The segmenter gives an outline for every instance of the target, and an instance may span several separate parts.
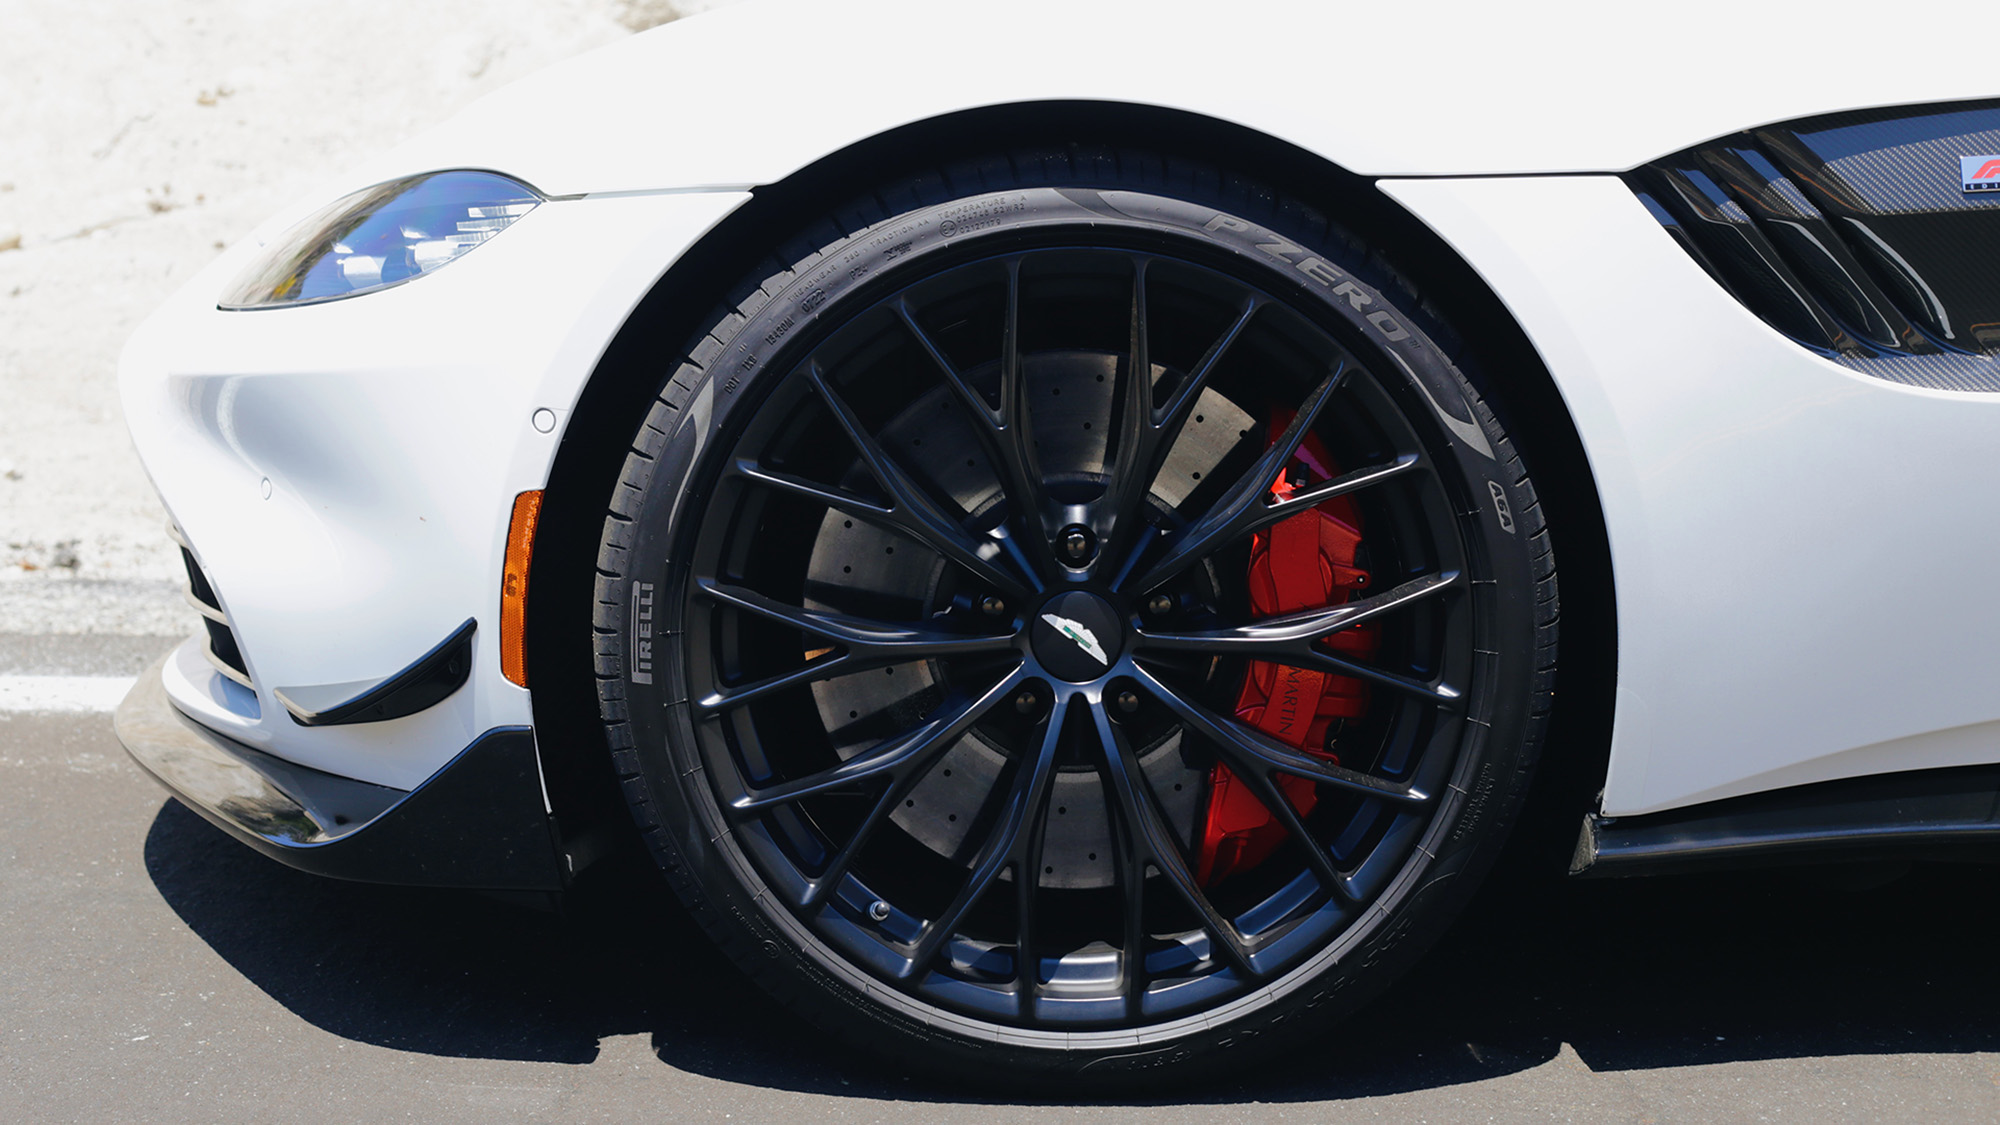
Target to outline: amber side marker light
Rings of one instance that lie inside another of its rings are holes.
[[[541,490],[518,493],[512,508],[503,572],[500,632],[501,654],[503,673],[508,680],[520,686],[527,687],[527,674],[525,658],[525,619],[530,561],[543,495]]]

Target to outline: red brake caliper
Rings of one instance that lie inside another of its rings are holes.
[[[1348,497],[1336,497],[1253,536],[1248,578],[1250,605],[1257,618],[1275,616],[1346,603],[1370,578],[1354,565],[1363,530],[1360,514]],[[1332,763],[1339,759],[1328,747],[1328,732],[1335,720],[1358,718],[1367,711],[1369,686],[1356,678],[1262,661],[1252,661],[1236,705],[1237,718],[1270,737]],[[1222,764],[1212,769],[1210,791],[1200,842],[1197,877],[1204,886],[1259,864],[1286,839],[1287,831],[1250,788]],[[1287,496],[1308,480],[1329,479],[1339,472],[1317,436],[1309,434],[1294,459],[1272,488],[1274,498]],[[1374,655],[1378,634],[1371,624],[1335,633],[1323,643],[1331,652],[1364,660]],[[1309,779],[1279,774],[1275,783],[1300,816],[1311,813],[1318,792]],[[1274,443],[1292,419],[1287,413],[1271,419],[1269,437]]]

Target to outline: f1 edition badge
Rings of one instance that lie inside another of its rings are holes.
[[[1961,171],[1962,191],[1966,193],[2000,191],[2000,155],[1987,154],[1961,157]]]

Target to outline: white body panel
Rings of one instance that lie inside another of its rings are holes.
[[[1679,18],[1637,6],[1587,2],[1341,2],[1337,0],[1241,0],[1225,5],[1189,0],[1025,0],[1002,7],[917,0],[756,0],[662,27],[551,68],[497,93],[357,174],[370,183],[426,167],[497,167],[555,194],[773,182],[815,159],[890,128],[967,108],[1032,100],[1107,100],[1179,108],[1240,124],[1320,153],[1359,175],[1445,175],[1621,170],[1710,137],[1777,120],[1862,106],[1989,96],[1994,83],[1978,66],[1944,65],[1932,50],[1870,51],[1857,58],[1857,43],[1886,22],[1927,29],[1927,37],[1996,26],[1991,6],[1960,2],[1902,4],[1889,16],[1878,6],[1819,4],[1808,19],[1787,5],[1733,5],[1725,18]]]
[[[1550,365],[1584,439],[1604,508],[1617,586],[1619,687],[1605,812],[1619,816],[1838,777],[2000,760],[2000,695],[1992,687],[2000,630],[2000,603],[1983,595],[2000,552],[2000,395],[1923,390],[1858,375],[1796,346],[1746,311],[1681,250],[1617,178],[1595,177],[1385,183],[1384,188],[1444,235],[1496,288]]]
[[[492,168],[560,196],[457,264],[395,289],[305,308],[219,313],[214,296],[256,248],[239,244],[145,325],[127,352],[120,377],[137,447],[229,609],[261,693],[259,718],[246,720],[194,671],[168,682],[181,706],[284,758],[403,789],[421,782],[482,729],[529,721],[528,697],[498,673],[498,581],[512,496],[544,484],[560,437],[529,425],[537,407],[566,418],[603,348],[652,282],[746,193],[881,130],[972,107],[1054,99],[1116,100],[1189,110],[1274,135],[1366,176],[1615,172],[1718,135],[1798,115],[1991,94],[1990,78],[1925,51],[1879,52],[1838,67],[1882,14],[1732,9],[1727,20],[1662,19],[1607,5],[1044,3],[994,7],[889,1],[839,5],[757,0],[650,32],[542,73],[327,186],[259,229],[265,238],[349,189],[449,166]],[[1914,390],[1856,376],[1771,332],[1700,271],[1614,177],[1580,175],[1518,179],[1403,179],[1384,188],[1441,233],[1496,290],[1545,357],[1574,415],[1604,500],[1618,589],[1620,681],[1607,812],[1635,813],[1823,778],[2000,759],[2000,694],[1988,689],[2000,608],[1973,596],[2000,541],[1991,443],[2000,397]],[[291,724],[271,688],[378,678],[396,672],[470,616],[480,621],[472,683],[429,712],[384,723],[309,729]],[[1893,18],[1931,29],[1991,26],[1987,7],[1904,5]]]

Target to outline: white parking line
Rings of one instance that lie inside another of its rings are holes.
[[[108,712],[113,710],[134,685],[135,677],[32,675],[0,675],[0,712]]]

